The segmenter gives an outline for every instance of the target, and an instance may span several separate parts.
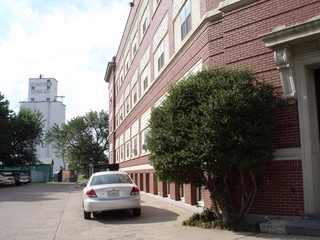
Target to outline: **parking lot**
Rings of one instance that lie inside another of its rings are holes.
[[[81,203],[81,188],[76,188],[74,183],[58,183],[54,184],[34,183],[24,185],[0,188],[0,239],[13,239],[17,240],[40,239],[68,240],[73,239],[183,239],[239,239],[243,240],[264,239],[317,239],[296,236],[244,233],[236,233],[228,231],[216,230],[182,226],[182,221],[187,219],[194,213],[185,208],[158,199],[147,194],[142,193],[142,212],[140,217],[134,217],[130,211],[124,211],[110,212],[99,215],[97,219],[87,220],[84,219]]]

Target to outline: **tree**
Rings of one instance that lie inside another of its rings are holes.
[[[7,162],[10,157],[10,153],[11,139],[12,135],[11,135],[9,119],[10,114],[9,105],[9,101],[4,99],[4,95],[1,94],[1,91],[0,94],[0,154],[1,158],[0,161],[3,162]]]
[[[257,190],[256,175],[261,168],[261,165],[273,159],[274,145],[268,134],[273,128],[275,122],[272,113],[279,105],[278,99],[274,94],[273,87],[265,82],[258,82],[253,72],[247,69],[240,70],[221,68],[204,70],[186,78],[170,88],[168,96],[161,106],[155,108],[152,112],[149,124],[150,130],[146,140],[151,153],[149,159],[159,179],[164,181],[180,183],[204,184],[209,193],[213,205],[212,210],[224,227],[240,224],[250,209]],[[234,198],[231,189],[236,183],[240,183],[242,207],[237,210],[234,204]]]
[[[41,112],[24,108],[21,108],[17,114],[10,110],[9,109],[9,101],[4,99],[4,95],[0,94],[0,154],[2,167],[7,166],[16,166],[23,167],[27,165],[35,165],[38,161],[36,155],[36,146],[42,142],[43,130],[43,121]]]
[[[11,144],[7,146],[10,151],[10,156],[3,161],[3,165],[10,166],[16,166],[23,167],[29,165],[34,165],[38,163],[37,152],[37,146],[42,143],[43,132],[44,122],[43,117],[41,112],[36,110],[32,110],[27,108],[21,108],[17,114],[12,114],[9,118],[9,126],[11,137],[10,135]]]
[[[56,152],[57,156],[67,160],[68,166],[69,168],[77,170],[86,174],[90,164],[107,163],[108,159],[105,153],[108,149],[108,114],[104,111],[97,112],[95,111],[91,111],[82,116],[71,119],[69,122],[60,126],[56,124],[47,131],[46,136],[46,142],[51,143]]]

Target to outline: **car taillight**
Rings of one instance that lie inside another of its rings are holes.
[[[95,191],[92,189],[90,189],[86,191],[86,195],[89,197],[93,197],[91,198],[97,197]]]
[[[135,186],[132,188],[131,195],[134,195],[139,194],[139,188]]]
[[[9,177],[8,180],[13,180],[13,178]]]

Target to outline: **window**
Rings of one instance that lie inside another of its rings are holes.
[[[133,105],[135,105],[138,99],[138,97],[137,84],[135,84],[132,90],[132,95]]]
[[[120,93],[119,92],[119,81],[116,81],[116,94]]]
[[[148,132],[148,129],[146,129],[142,131],[142,141],[141,145],[142,143],[141,147],[142,153],[146,153],[148,150],[146,140]]]
[[[119,125],[119,113],[117,113],[116,116],[116,127],[120,126]]]
[[[130,141],[126,142],[126,159],[129,159],[130,157],[130,142],[128,142]]]
[[[181,34],[181,39],[182,41],[191,29],[191,11],[190,0],[188,0],[185,4],[181,11],[180,16]]]
[[[125,60],[125,75],[128,71],[130,66],[129,59],[129,54],[127,54],[127,56]]]
[[[138,136],[135,136],[132,141],[132,156],[137,156],[138,154],[138,150],[137,152],[138,148]]]
[[[158,71],[160,71],[160,70],[164,65],[164,40],[162,40],[159,45],[158,49],[157,53],[158,51]]]
[[[112,93],[113,95],[112,91],[110,91],[109,103],[111,106],[112,103],[112,99],[113,101],[112,97]]]
[[[135,35],[132,42],[132,59],[134,57],[137,51],[137,47],[136,34]]]
[[[120,148],[120,161],[122,162],[124,159],[124,148],[123,144]]]
[[[146,91],[148,87],[149,83],[148,85],[149,82],[148,79],[148,65],[143,71],[141,75],[142,87],[143,91]]]
[[[112,163],[113,161],[113,152],[110,151],[109,154],[109,162]]]
[[[153,15],[155,13],[157,9],[159,4],[161,1],[162,0],[153,0]]]
[[[129,112],[130,110],[130,102],[129,97],[127,97],[125,103],[125,107],[126,111],[125,109],[126,116]]]
[[[148,8],[147,6],[143,14],[142,19],[142,32],[144,35],[146,31],[148,26]]]
[[[110,120],[109,125],[109,132],[112,133],[113,131],[113,122],[114,121]]]
[[[119,149],[116,149],[116,162],[119,163]]]
[[[123,106],[121,106],[120,111],[120,122],[122,122],[124,118],[124,114],[122,113],[124,113],[123,108]]]

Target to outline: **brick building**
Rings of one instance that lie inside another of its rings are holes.
[[[320,109],[320,0],[292,0],[288,1],[272,0],[136,0],[130,3],[131,9],[116,56],[108,63],[104,80],[109,83],[110,99],[109,103],[110,131],[109,141],[110,155],[110,162],[120,163],[120,168],[129,173],[143,191],[191,204],[201,204],[207,207],[211,204],[208,196],[203,187],[172,184],[157,181],[153,168],[148,163],[148,148],[145,142],[151,110],[162,102],[170,85],[188,74],[214,65],[249,66],[267,81],[273,83],[277,89],[283,92],[283,97],[287,102],[286,107],[277,113],[277,130],[276,135],[279,139],[274,161],[267,165],[265,173],[258,178],[258,192],[250,213],[259,214],[297,216],[305,212],[320,211],[320,158],[319,126],[320,118],[317,113]]]

